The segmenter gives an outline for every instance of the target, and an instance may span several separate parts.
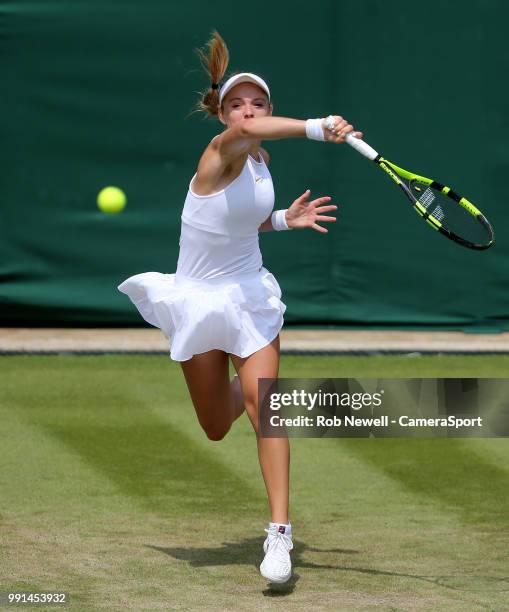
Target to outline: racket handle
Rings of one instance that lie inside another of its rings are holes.
[[[357,138],[350,133],[348,133],[345,139],[346,142],[360,153],[369,159],[374,160],[378,155],[377,151],[376,151],[369,145],[361,139]]]

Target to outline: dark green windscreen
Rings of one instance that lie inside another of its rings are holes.
[[[507,290],[509,217],[503,188],[509,163],[508,74],[509,56],[503,44],[509,8],[503,1],[430,2],[376,1],[260,2],[248,6],[233,1],[180,3],[160,0],[112,2],[20,0],[0,3],[2,162],[0,202],[0,312],[2,325],[145,325],[132,303],[115,288],[127,277],[144,271],[174,272],[177,263],[180,216],[188,185],[204,147],[223,125],[190,112],[208,80],[193,49],[204,45],[214,27],[224,36],[232,55],[228,70],[256,71],[269,81],[274,102],[274,114],[302,119],[336,113],[349,119],[379,152],[401,166],[454,187],[482,209],[495,227],[497,244],[487,252],[473,252],[449,242],[422,222],[386,175],[346,145],[337,146],[301,139],[265,142],[276,194],[276,208],[286,208],[309,187],[314,197],[329,195],[340,205],[338,221],[325,236],[312,230],[260,234],[264,265],[276,276],[283,290],[287,324],[430,328],[509,328],[509,294]],[[98,191],[109,184],[123,188],[129,201],[123,214],[101,214],[95,202]]]

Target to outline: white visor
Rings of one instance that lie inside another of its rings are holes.
[[[231,77],[224,83],[219,92],[219,100],[220,106],[224,98],[227,93],[236,85],[243,82],[250,82],[255,84],[262,88],[266,93],[268,97],[270,103],[270,93],[269,88],[265,81],[260,77],[255,74],[251,73],[241,73]]]

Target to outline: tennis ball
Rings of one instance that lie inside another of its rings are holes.
[[[102,189],[99,193],[97,199],[97,205],[102,212],[111,214],[121,212],[124,208],[126,204],[126,197],[124,192],[118,188],[113,186],[109,186]]]

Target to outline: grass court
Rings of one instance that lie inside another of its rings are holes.
[[[269,511],[257,456],[255,435],[246,415],[241,416],[223,442],[208,441],[198,424],[179,365],[165,356],[107,355],[98,356],[2,356],[0,417],[2,426],[0,529],[0,590],[66,591],[75,610],[387,610],[508,610],[509,587],[508,565],[509,447],[506,439],[291,439],[291,481],[290,518],[294,529],[293,577],[287,585],[269,586],[258,572]],[[440,376],[505,377],[509,367],[508,356],[335,357],[329,356],[282,356],[279,377],[428,377]]]

